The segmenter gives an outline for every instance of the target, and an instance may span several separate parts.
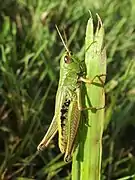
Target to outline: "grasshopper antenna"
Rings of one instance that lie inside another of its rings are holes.
[[[61,34],[56,24],[55,26],[56,28],[62,42],[65,48],[69,54],[70,54],[70,53],[69,49],[68,49],[66,44],[63,39]]]
[[[66,45],[68,44],[67,37],[64,29],[63,27],[63,32]]]

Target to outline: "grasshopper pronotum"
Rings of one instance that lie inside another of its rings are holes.
[[[66,50],[66,52],[62,57],[60,63],[60,76],[58,88],[56,96],[55,107],[55,111],[53,119],[49,128],[47,132],[37,148],[39,151],[45,149],[43,148],[47,147],[51,140],[55,135],[58,130],[59,138],[59,145],[60,151],[64,154],[64,161],[67,162],[69,161],[75,148],[75,141],[79,124],[81,112],[81,110],[86,109],[92,109],[91,107],[89,108],[82,108],[81,103],[81,85],[82,81],[91,84],[95,77],[91,81],[83,77],[85,72],[83,67],[84,67],[83,62],[78,60],[72,56],[63,39],[57,27],[56,27],[59,34]],[[96,76],[100,79],[100,77],[105,75],[100,75],[100,76]],[[93,108],[96,109],[102,109],[103,107],[101,108]]]

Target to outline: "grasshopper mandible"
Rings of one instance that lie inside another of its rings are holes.
[[[75,58],[71,54],[64,41],[57,27],[56,27],[62,41],[66,50],[66,52],[62,57],[60,61],[60,76],[58,88],[56,96],[55,107],[55,111],[53,119],[47,132],[44,137],[40,143],[37,147],[38,151],[42,150],[46,147],[47,147],[50,142],[57,132],[58,130],[59,138],[59,146],[60,150],[64,155],[64,161],[67,162],[71,159],[73,151],[74,151],[75,147],[75,142],[79,125],[80,117],[82,108],[81,103],[81,85],[82,81],[85,82],[92,83],[92,81],[87,80],[84,75],[85,73],[83,61],[80,61]],[[86,109],[93,109],[91,108],[83,108]],[[102,108],[97,108],[100,109]]]

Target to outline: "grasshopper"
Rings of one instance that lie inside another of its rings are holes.
[[[79,125],[82,107],[81,106],[81,83],[83,82],[87,82],[91,84],[94,79],[94,77],[92,81],[90,81],[84,78],[85,73],[84,66],[84,62],[77,59],[73,56],[67,47],[57,27],[56,27],[62,41],[66,50],[60,61],[60,75],[57,93],[56,96],[55,107],[55,111],[53,119],[47,132],[37,148],[38,151],[40,151],[47,147],[50,142],[57,132],[58,131],[59,138],[58,141],[60,150],[64,155],[64,161],[67,162],[71,159],[73,153],[75,148],[75,142]],[[91,108],[83,108],[86,109],[93,109]],[[102,108],[97,108],[100,109]]]

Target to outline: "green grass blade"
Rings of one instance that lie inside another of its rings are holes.
[[[82,179],[91,180],[99,180],[100,178],[101,161],[102,149],[102,137],[104,125],[104,109],[96,111],[87,110],[85,114],[87,118],[85,123],[83,117],[82,119],[83,121],[80,127],[78,138],[79,142],[79,146],[77,149],[73,158],[72,175],[72,180],[78,180],[76,179],[84,180]],[[87,78],[91,79],[95,77],[97,75],[106,74],[106,64],[105,49],[103,49],[103,45],[104,29],[101,22],[100,18],[98,16],[98,25],[95,35],[94,32],[93,21],[92,16],[88,21],[87,25],[86,34],[85,44],[86,50],[85,57],[85,61],[87,73]],[[85,101],[86,107],[103,107],[105,103],[105,101],[103,85],[99,80],[100,79],[96,78],[93,84],[86,84],[86,92]],[[101,78],[104,83],[105,81],[105,76]]]

